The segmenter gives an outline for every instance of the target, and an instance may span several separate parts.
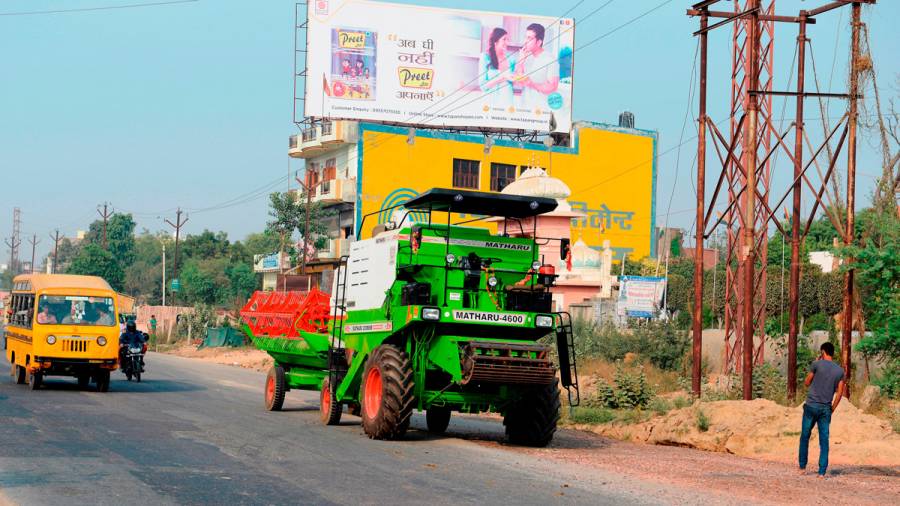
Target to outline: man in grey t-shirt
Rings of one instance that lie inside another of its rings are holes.
[[[803,407],[803,414],[799,448],[799,466],[801,473],[805,470],[807,464],[809,440],[813,426],[818,425],[820,453],[818,475],[824,478],[828,463],[830,421],[832,414],[839,404],[845,386],[843,369],[833,362],[834,346],[830,342],[826,342],[821,345],[819,359],[812,363],[808,374],[805,380],[805,384],[809,389],[806,402]]]

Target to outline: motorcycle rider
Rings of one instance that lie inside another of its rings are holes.
[[[128,320],[126,324],[126,330],[120,335],[119,342],[119,355],[120,363],[124,369],[125,353],[130,346],[142,347],[146,341],[144,333],[137,331],[135,320]],[[143,370],[143,355],[141,358],[141,367]]]

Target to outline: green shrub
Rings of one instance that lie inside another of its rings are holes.
[[[675,325],[664,323],[654,323],[637,328],[634,333],[638,346],[636,352],[644,356],[655,366],[664,370],[678,370],[682,365],[682,360],[690,349],[691,341],[686,331],[677,330]]]
[[[701,432],[705,432],[709,430],[710,422],[709,418],[705,414],[702,410],[698,410],[697,414],[696,423],[697,428]]]
[[[691,405],[692,403],[691,399],[687,397],[683,396],[678,396],[673,399],[673,404],[675,409],[681,409]]]
[[[644,408],[648,406],[654,395],[652,388],[647,381],[643,368],[639,368],[637,373],[627,371],[618,363],[612,385],[602,379],[597,379],[597,389],[596,398],[588,400],[588,405],[592,407],[604,407],[614,409],[623,409]]]
[[[662,415],[673,409],[673,404],[667,400],[663,398],[659,397],[654,397],[650,402],[648,406],[649,409],[657,414]]]
[[[785,377],[776,367],[769,363],[764,363],[753,368],[753,394],[754,398],[766,398],[777,402],[784,403],[786,399],[786,394],[787,382]]]
[[[885,366],[877,377],[873,379],[872,383],[880,387],[882,394],[888,397],[896,399],[900,396],[900,363],[893,361]]]
[[[577,407],[572,409],[569,418],[573,423],[586,424],[602,424],[607,423],[615,419],[615,414],[610,410],[605,408],[587,407]]]
[[[834,328],[834,321],[832,317],[820,312],[812,315],[804,321],[803,330],[804,333],[815,331],[827,331]]]

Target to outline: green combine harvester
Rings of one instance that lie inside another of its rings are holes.
[[[267,410],[280,410],[286,390],[320,390],[322,421],[330,426],[339,422],[344,406],[361,417],[365,434],[374,439],[398,439],[407,432],[413,410],[425,411],[428,431],[444,433],[454,411],[466,413],[494,412],[502,414],[510,443],[545,447],[553,438],[561,409],[559,384],[566,388],[570,406],[579,401],[570,315],[552,311],[551,289],[556,279],[554,266],[540,257],[539,245],[555,239],[537,239],[536,216],[556,209],[557,202],[551,199],[447,189],[433,189],[401,205],[406,214],[398,227],[354,243],[336,271],[332,296],[319,292],[256,293],[241,313],[253,342],[276,360],[267,378],[265,393]],[[499,218],[499,234],[464,224],[490,217]],[[476,216],[461,224],[450,224],[452,215]],[[532,228],[530,236],[523,229],[523,222]],[[418,223],[406,221],[414,215]]]

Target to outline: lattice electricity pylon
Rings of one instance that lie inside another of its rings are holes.
[[[751,47],[756,47],[757,89],[771,92],[773,83],[774,57],[774,21],[757,20],[757,44],[750,44],[750,24],[754,22],[754,17],[746,17],[735,22],[733,26],[730,139],[736,158],[741,161],[740,166],[726,155],[726,176],[728,188],[729,205],[725,220],[728,242],[726,266],[725,331],[725,354],[724,371],[739,372],[741,368],[744,333],[743,319],[746,294],[743,266],[739,256],[748,248],[743,219],[747,214],[747,191],[742,191],[748,183],[747,175],[740,167],[747,167],[748,149],[754,149],[762,163],[757,163],[754,235],[752,247],[761,267],[754,273],[753,293],[754,334],[759,338],[754,347],[755,363],[760,364],[763,360],[765,333],[766,273],[768,241],[767,226],[771,171],[770,157],[765,155],[771,151],[772,135],[776,130],[773,119],[772,94],[757,95],[757,137],[753,143],[746,138],[748,123],[741,119],[746,113],[750,95]],[[747,11],[753,2],[733,0],[734,14]],[[761,14],[774,15],[775,1],[761,2],[760,9]]]

